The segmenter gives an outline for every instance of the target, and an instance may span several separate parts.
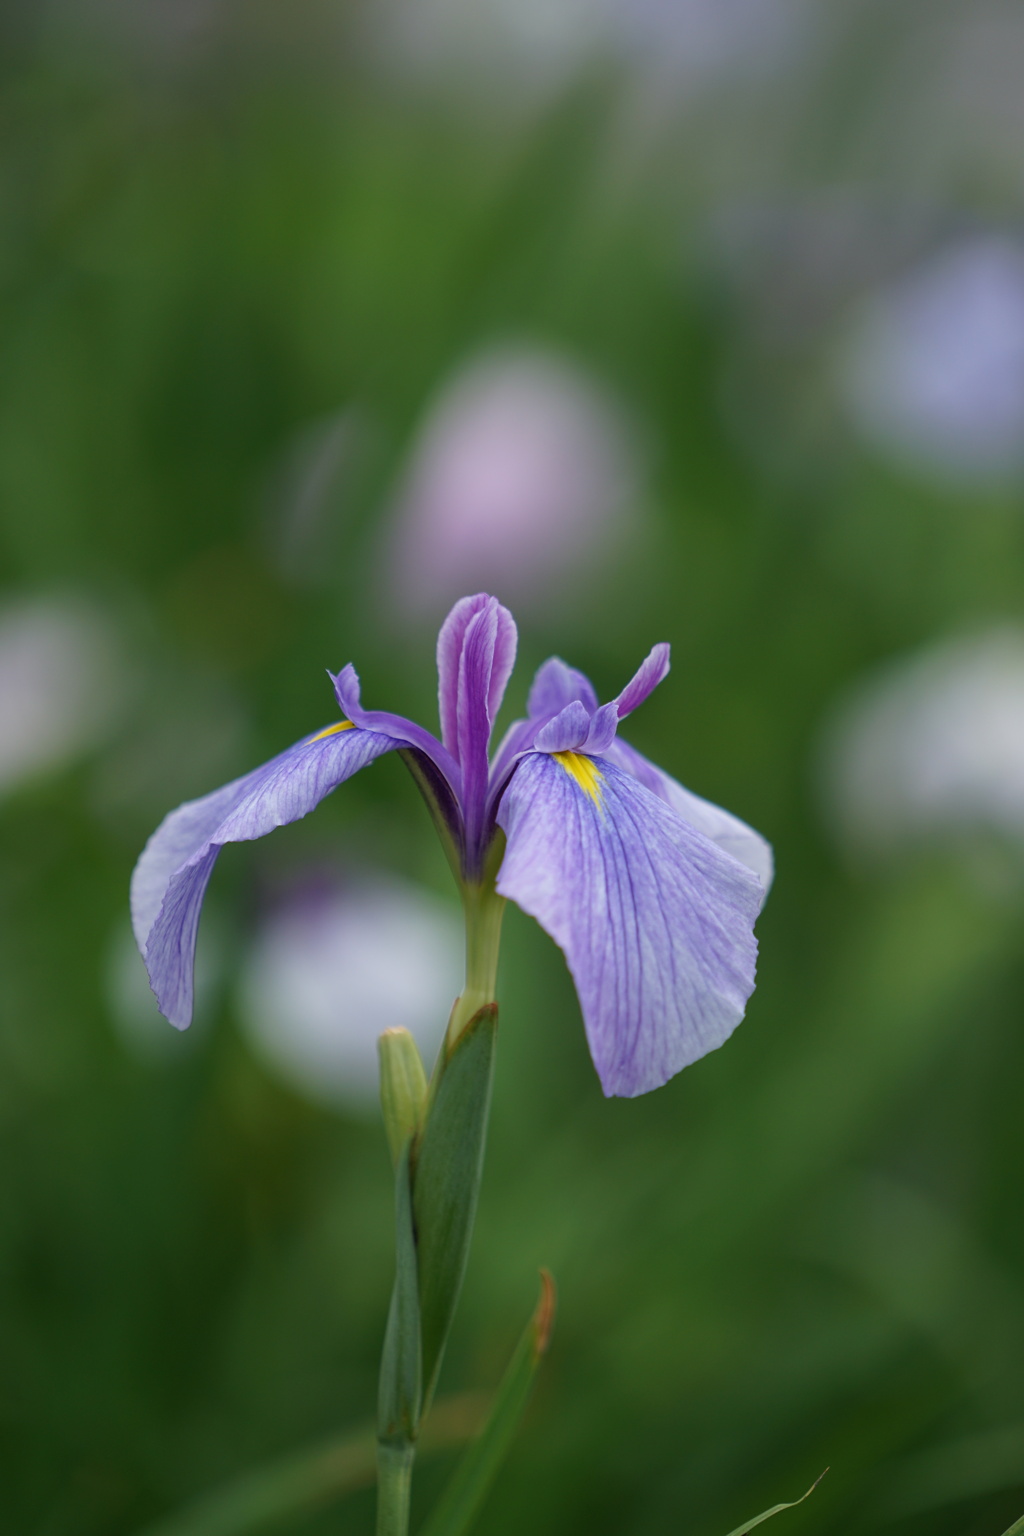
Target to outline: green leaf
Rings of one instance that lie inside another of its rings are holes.
[[[1024,1516],[1021,1516],[1004,1534],[1004,1536],[1024,1536]]]
[[[382,1354],[378,1404],[378,1437],[383,1445],[401,1446],[414,1441],[418,1430],[422,1400],[421,1342],[416,1250],[411,1193],[410,1144],[406,1142],[396,1170],[396,1273]]]
[[[492,1079],[498,1007],[490,1003],[473,1016],[445,1058],[416,1159],[413,1200],[416,1229],[423,1359],[424,1409],[430,1402],[464,1274],[480,1184]]]
[[[503,1462],[526,1407],[536,1371],[549,1343],[555,1315],[555,1286],[548,1271],[541,1271],[541,1295],[500,1386],[488,1419],[478,1438],[469,1447],[453,1478],[422,1532],[422,1536],[462,1536],[470,1529]]]
[[[795,1501],[777,1504],[733,1530],[728,1536],[744,1536],[756,1526],[783,1511],[797,1506],[810,1496],[817,1487],[829,1469],[827,1467],[819,1476],[807,1491]]]

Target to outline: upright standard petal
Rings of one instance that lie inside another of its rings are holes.
[[[593,714],[599,706],[594,688],[584,674],[569,666],[558,657],[551,657],[538,669],[529,693],[527,711],[530,719],[543,719],[559,713],[570,704],[577,701],[583,704],[589,715]]]
[[[767,840],[739,818],[688,790],[618,736],[608,751],[608,757],[671,807],[684,821],[754,872],[762,883],[762,904],[770,889],[774,875],[773,850]]]
[[[631,1097],[660,1086],[681,1069],[724,1042],[741,1019],[754,983],[756,944],[752,930],[763,892],[756,877],[615,764],[574,753],[537,754],[521,760],[500,803],[497,818],[508,839],[497,888],[536,918],[562,948],[576,983],[591,1051],[605,1094]]]
[[[293,746],[259,768],[203,798],[185,804],[169,814],[147,843],[132,877],[131,903],[134,932],[162,1012],[176,1027],[187,1028],[192,1016],[195,941],[203,896],[217,856],[225,843],[251,840],[303,817],[339,784],[380,755],[405,744],[380,733],[358,729],[345,722]]]
[[[483,593],[461,599],[452,609],[441,628],[437,644],[437,664],[439,684],[439,707],[442,741],[455,758],[461,761],[463,740],[460,724],[460,679],[467,676],[467,645],[476,650],[468,666],[489,723],[493,727],[514,664],[517,644],[517,630],[511,613],[492,596]],[[481,623],[478,618],[482,613],[489,616]]]

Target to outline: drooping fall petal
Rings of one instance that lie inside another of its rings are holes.
[[[627,771],[667,804],[688,824],[753,871],[762,883],[762,905],[774,878],[774,861],[771,845],[758,833],[739,818],[690,791],[618,736],[607,752],[609,759]]]
[[[182,805],[167,816],[145,846],[132,878],[131,903],[134,932],[162,1012],[178,1028],[187,1028],[192,1016],[195,942],[203,896],[216,859],[224,844],[259,838],[275,828],[302,818],[339,784],[380,755],[404,744],[382,734],[345,725],[302,741],[246,775],[200,799]]]
[[[592,1056],[606,1095],[634,1096],[661,1085],[684,1067],[723,1043],[741,1019],[754,983],[756,944],[752,930],[762,899],[761,881],[747,868],[682,819],[669,805],[613,763],[572,753],[556,755],[534,753],[520,761],[499,806],[498,819],[508,841],[497,889],[535,917],[563,950],[577,987]]]

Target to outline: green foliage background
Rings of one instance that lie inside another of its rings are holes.
[[[967,140],[939,166],[913,109],[925,10],[834,7],[825,45],[785,85],[734,87],[645,115],[613,63],[580,70],[533,108],[488,102],[480,80],[425,84],[379,68],[357,44],[367,17],[307,1],[225,8],[189,48],[126,41],[108,10],[5,6],[0,84],[0,563],[6,593],[91,593],[128,639],[137,687],[112,741],[0,802],[0,1524],[40,1536],[121,1536],[244,1469],[370,1414],[392,1268],[390,1166],[379,1126],[312,1107],[266,1073],[238,1035],[227,985],[203,1034],[148,1062],[131,1055],[111,1023],[106,974],[138,848],[167,808],[244,770],[334,715],[322,669],[356,660],[367,697],[426,720],[433,713],[432,622],[402,621],[385,602],[379,571],[381,519],[421,410],[440,381],[475,347],[521,335],[563,349],[610,381],[644,424],[653,465],[642,531],[630,556],[524,622],[514,707],[535,662],[558,650],[613,693],[657,638],[673,642],[673,676],[632,724],[633,741],[689,785],[762,828],[777,848],[778,882],[761,921],[759,987],[735,1040],[653,1096],[604,1102],[587,1056],[573,991],[554,947],[518,912],[508,917],[496,1101],[478,1234],[442,1389],[495,1383],[530,1308],[541,1263],[561,1284],[559,1329],[530,1417],[482,1522],[490,1536],[716,1535],[833,1469],[811,1501],[783,1517],[792,1531],[998,1536],[1024,1503],[1024,1256],[1020,892],[1012,880],[986,886],[954,853],[926,852],[860,871],[840,857],[815,785],[815,745],[836,698],[869,667],[946,632],[1020,613],[1024,556],[1019,488],[982,494],[924,483],[865,454],[839,422],[821,379],[852,288],[816,307],[773,247],[751,243],[739,273],[714,255],[714,211],[737,200],[798,210],[853,186],[877,207],[883,232],[924,202],[926,232],[1019,217],[1020,164]],[[260,881],[308,856],[372,859],[445,889],[446,871],[413,787],[388,759],[295,827],[221,859],[212,900],[231,955],[241,951]],[[283,560],[274,521],[296,436],[348,409],[360,427],[314,548]],[[367,1495],[290,1528],[298,1535],[371,1529],[372,1499]],[[440,1459],[419,1478],[418,1509],[427,1508],[450,1464]]]

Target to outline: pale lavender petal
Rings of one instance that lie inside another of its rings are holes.
[[[492,612],[494,624],[486,678],[481,680],[487,716],[492,726],[497,714],[514,664],[517,641],[516,627],[510,612],[491,596],[482,593],[461,599],[452,609],[441,628],[437,644],[437,663],[439,683],[439,708],[442,742],[456,759],[460,761],[459,718],[459,680],[467,632],[477,615],[486,610]]]
[[[740,819],[688,790],[619,737],[609,750],[609,759],[632,775],[667,804],[692,827],[749,868],[759,877],[762,885],[762,903],[771,886],[774,872],[772,847],[764,838]]]
[[[511,723],[494,754],[491,775],[492,784],[505,773],[517,755],[531,746],[538,727],[536,720],[520,719]]]
[[[537,671],[529,695],[527,707],[530,719],[539,719],[557,714],[569,704],[579,700],[591,714],[598,708],[597,696],[589,680],[580,672],[570,667],[558,657],[550,657]]]
[[[642,704],[654,689],[665,677],[670,669],[670,647],[666,642],[655,645],[634,676],[617,697],[615,701],[619,718],[622,719]]]
[[[581,760],[599,775],[593,794],[553,756],[531,753],[519,763],[499,806],[498,819],[508,839],[497,889],[535,917],[562,948],[576,983],[592,1056],[606,1095],[634,1096],[663,1084],[679,1070],[724,1042],[742,1017],[754,983],[756,944],[752,929],[761,901],[761,884],[749,870],[687,824],[661,800],[610,761]]]
[[[490,681],[488,689],[488,712],[492,727],[497,718],[516,659],[518,635],[515,622],[510,611],[497,601],[495,605],[497,623]]]
[[[404,717],[387,711],[367,710],[361,707],[361,688],[359,678],[353,666],[350,662],[336,675],[329,672],[339,704],[346,718],[359,727],[392,737],[399,745],[416,747],[427,755],[446,779],[453,794],[458,797],[462,785],[458,765],[440,741],[422,726]]]
[[[591,718],[583,703],[574,700],[538,730],[534,742],[537,749],[544,752],[558,752],[577,749],[586,741],[591,723]]]
[[[618,712],[617,703],[613,702],[600,707],[590,720],[588,732],[582,746],[582,751],[592,755],[601,755],[608,751],[615,738],[618,724]]]
[[[353,728],[303,740],[252,772],[201,799],[184,804],[168,815],[146,845],[133,874],[131,896],[133,928],[162,1012],[176,1027],[185,1028],[191,1020],[194,951],[202,899],[215,861],[223,844],[258,838],[277,827],[304,817],[335,787],[377,757],[404,744],[385,735]]]

